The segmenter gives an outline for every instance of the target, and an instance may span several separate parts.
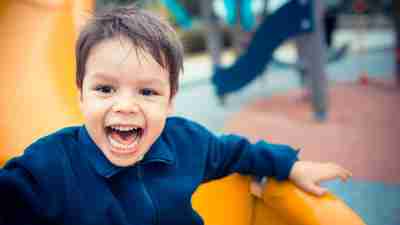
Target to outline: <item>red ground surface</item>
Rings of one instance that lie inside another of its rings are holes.
[[[329,88],[329,115],[327,121],[321,123],[314,121],[311,107],[308,102],[299,100],[300,91],[294,91],[284,96],[275,96],[270,98],[256,100],[228,119],[224,131],[238,133],[246,136],[253,140],[264,139],[274,143],[286,143],[302,149],[300,155],[301,159],[306,160],[331,161],[338,163],[349,169],[353,172],[353,179],[376,181],[388,183],[400,183],[400,88],[395,86],[393,81],[369,81],[368,85],[354,84],[337,84]]]

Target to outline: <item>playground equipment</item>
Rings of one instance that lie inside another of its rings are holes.
[[[162,4],[166,6],[166,7],[172,14],[179,25],[184,29],[190,29],[192,25],[192,21],[188,14],[185,10],[177,1],[173,0],[160,0]]]
[[[309,81],[313,107],[314,111],[314,115],[317,120],[322,121],[326,118],[327,110],[326,87],[326,79],[324,68],[326,61],[321,29],[322,6],[320,1],[304,0],[289,0],[272,14],[265,18],[256,31],[249,45],[242,55],[240,55],[232,65],[227,67],[220,66],[220,38],[214,32],[216,25],[212,20],[211,16],[207,9],[210,0],[206,1],[202,1],[204,19],[208,29],[208,42],[214,65],[214,73],[212,79],[217,94],[223,102],[225,96],[241,89],[262,74],[268,64],[272,61],[274,50],[284,42],[290,38],[301,35],[298,41],[298,50],[302,63],[303,70]]]
[[[400,85],[400,2],[398,1],[394,1],[393,4],[393,17],[395,29],[396,41],[395,56],[396,54],[395,73],[395,74],[398,85]]]
[[[241,25],[245,31],[251,31],[254,27],[256,23],[255,14],[252,9],[252,5],[255,1],[242,0],[236,1],[238,0],[223,0],[224,6],[226,13],[226,14],[225,18],[223,18],[229,25],[234,26],[236,23],[237,18],[240,17]],[[237,7],[241,8],[239,9],[241,10],[237,10]],[[239,15],[235,14],[239,13]]]
[[[291,1],[283,6],[276,12],[268,17],[260,26],[257,30],[245,53],[240,56],[233,65],[225,68],[217,67],[216,71],[213,77],[213,82],[216,87],[217,95],[223,96],[241,88],[261,74],[264,70],[266,65],[272,60],[274,50],[286,40],[293,36],[312,31],[313,27],[311,23],[312,8],[312,4],[302,4],[297,1]],[[284,26],[280,25],[282,21],[286,22]],[[302,25],[302,20],[304,24]]]
[[[364,45],[365,40],[364,39],[368,31],[367,30],[367,22],[364,13],[368,10],[368,6],[366,2],[363,0],[355,0],[353,3],[352,7],[354,12],[355,12],[358,17],[358,24],[357,22],[358,29],[357,36],[358,50],[358,54],[360,55],[364,54],[365,50],[365,43]],[[364,68],[362,64],[361,63],[359,70],[359,83],[363,85],[367,85],[369,82],[369,76],[368,71],[364,70]]]
[[[84,2],[80,0],[73,1],[27,0],[14,1],[8,0],[0,2],[0,24],[3,30],[0,40],[0,46],[3,51],[3,56],[0,60],[0,115],[1,119],[0,128],[0,164],[4,164],[6,160],[21,153],[24,148],[38,137],[64,126],[82,123],[82,119],[78,107],[78,98],[74,80],[74,41],[83,18],[77,18],[78,15],[86,15],[86,11],[92,7],[92,2],[88,0]],[[237,175],[233,175],[224,179],[206,184],[201,186],[193,198],[193,205],[204,218],[206,224],[233,225],[288,225],[297,224],[312,225],[345,224],[360,225],[364,224],[360,218],[340,200],[331,194],[318,198],[302,192],[289,182],[278,183],[272,179],[267,182],[262,193],[258,192],[258,198],[250,191],[251,178]]]
[[[219,12],[219,16],[231,26],[237,26],[236,22],[240,21],[241,28],[237,32],[234,39],[238,39],[242,30],[249,31],[255,28],[255,16],[251,9],[253,1],[235,0],[203,0],[201,4],[203,23],[208,30],[206,36],[214,67],[214,73],[212,79],[217,95],[223,104],[226,95],[238,91],[260,75],[271,62],[280,67],[294,69],[300,73],[303,86],[311,83],[311,91],[315,116],[317,120],[325,120],[327,112],[327,101],[325,95],[326,78],[324,72],[324,65],[334,62],[342,58],[349,48],[349,43],[338,48],[332,47],[326,52],[321,44],[322,40],[321,31],[322,10],[321,2],[310,0],[293,0],[281,1],[277,4],[271,5],[274,12],[264,20],[262,24],[258,27],[249,45],[231,66],[225,67],[221,66],[221,34],[212,11],[212,4],[221,11],[223,5],[225,13]],[[299,55],[297,61],[285,61],[275,57],[273,53],[282,43],[291,38],[305,35],[296,41]],[[172,7],[177,1],[171,0],[171,6],[165,5],[175,17],[180,18],[183,12],[186,16],[186,20],[190,20],[183,7]],[[304,82],[307,78],[311,82]]]
[[[192,20],[188,13],[181,4],[175,0],[159,0],[170,12],[174,17],[178,25],[182,28],[186,30],[191,28],[192,24]],[[250,31],[254,27],[255,23],[255,19],[251,9],[251,5],[252,1],[244,0],[240,0],[240,6],[242,10],[240,10],[240,15],[243,26],[246,31]],[[226,14],[223,19],[230,25],[234,25],[236,20],[236,13],[235,15],[236,9],[236,0],[221,0],[223,4]]]

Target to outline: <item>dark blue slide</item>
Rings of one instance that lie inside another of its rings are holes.
[[[313,5],[311,0],[291,0],[280,8],[274,13],[266,17],[255,33],[254,36],[245,52],[237,59],[235,63],[228,67],[218,67],[212,77],[212,82],[216,90],[216,94],[220,97],[239,90],[252,81],[264,71],[267,65],[271,62],[274,50],[285,41],[299,34],[313,31],[313,26],[312,9]]]

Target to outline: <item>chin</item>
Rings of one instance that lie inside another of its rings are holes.
[[[109,159],[111,158],[107,159],[114,165],[120,167],[126,167],[131,166],[135,164],[140,161],[138,158],[132,159]]]
[[[125,152],[123,153],[125,154],[120,154],[120,152],[108,149],[107,152],[106,156],[107,158],[113,165],[121,167],[126,167],[131,166],[135,164],[140,161],[143,157],[141,156],[144,154],[139,154],[139,152],[133,151],[129,154]]]

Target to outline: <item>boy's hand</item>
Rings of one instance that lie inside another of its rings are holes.
[[[327,189],[319,186],[319,182],[330,180],[337,178],[341,178],[342,181],[346,181],[350,177],[352,176],[351,172],[345,169],[340,166],[333,163],[324,163],[305,161],[297,161],[293,166],[290,173],[289,178],[296,186],[303,190],[311,193],[318,196],[321,196],[327,192]]]

